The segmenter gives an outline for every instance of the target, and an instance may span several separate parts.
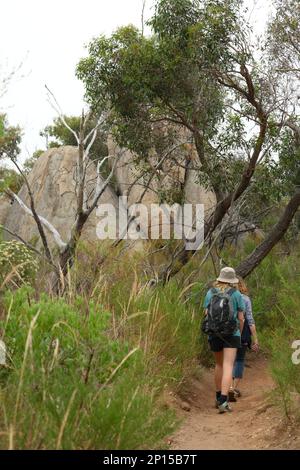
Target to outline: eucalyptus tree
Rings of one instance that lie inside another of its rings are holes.
[[[10,154],[10,159],[20,174],[27,189],[29,200],[29,206],[10,188],[4,188],[4,192],[11,200],[16,202],[26,213],[34,219],[42,244],[43,250],[37,253],[44,258],[53,269],[55,276],[53,287],[59,292],[64,288],[64,278],[73,264],[75,252],[84,227],[91,214],[95,210],[102,195],[108,186],[113,176],[114,164],[105,178],[100,171],[110,156],[104,156],[97,161],[96,178],[93,177],[93,189],[89,181],[91,165],[95,166],[95,161],[91,158],[90,154],[98,132],[105,125],[106,117],[102,115],[95,121],[93,116],[90,112],[86,114],[82,113],[79,132],[71,128],[65,119],[53,94],[49,92],[54,102],[54,106],[62,123],[75,138],[77,150],[77,157],[74,162],[74,170],[76,205],[73,224],[68,237],[64,240],[56,227],[41,214],[37,213],[34,194],[27,177],[26,173],[14,156]],[[33,247],[27,241],[21,238],[18,233],[13,233],[5,226],[0,227],[12,236],[18,239],[30,249]],[[55,250],[51,249],[48,240],[49,234],[53,237],[59,255],[56,256]],[[95,124],[88,130],[91,120]]]
[[[263,241],[238,267],[238,272],[243,276],[249,275],[286,233],[300,206],[300,119],[299,112],[300,86],[300,3],[295,0],[275,0],[276,12],[268,27],[268,35],[265,49],[268,53],[270,71],[272,72],[274,93],[281,94],[283,89],[287,90],[285,102],[285,115],[284,128],[277,145],[277,170],[278,180],[284,187],[284,207],[280,216]]]
[[[266,69],[262,68],[251,42],[251,30],[244,20],[240,1],[230,0],[157,0],[153,17],[149,21],[153,34],[147,38],[132,26],[119,29],[110,37],[101,36],[90,43],[88,57],[80,61],[76,74],[85,83],[87,101],[95,108],[100,106],[111,110],[111,123],[114,135],[119,144],[135,152],[141,161],[146,160],[154,147],[159,156],[183,136],[187,136],[195,151],[198,160],[192,162],[197,167],[199,183],[213,191],[216,197],[216,205],[210,218],[206,221],[205,230],[206,240],[211,237],[226,215],[244,193],[250,189],[256,169],[268,159],[284,123],[286,96],[273,94],[272,78]],[[189,258],[191,253],[182,248],[176,256],[176,267],[170,267],[161,275],[165,279],[176,272]],[[191,155],[186,155],[185,166],[191,166]],[[278,126],[274,121],[282,123]]]
[[[19,126],[11,126],[8,121],[6,114],[0,114],[0,159],[5,159],[9,158],[16,159],[20,151],[20,147],[19,147],[21,140],[21,130]]]

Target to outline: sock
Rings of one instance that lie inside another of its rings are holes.
[[[216,400],[219,401],[220,401],[221,393],[221,391],[216,391]]]
[[[220,397],[219,401],[221,405],[227,401],[227,395],[225,395],[221,394]]]

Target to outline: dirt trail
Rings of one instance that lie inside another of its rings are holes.
[[[188,413],[180,410],[179,414],[185,419],[179,431],[171,439],[171,447],[175,450],[197,450],[268,449],[300,449],[300,436],[283,418],[281,414],[268,398],[269,393],[274,386],[268,370],[266,359],[261,356],[257,357],[253,354],[249,354],[246,362],[245,377],[242,388],[243,396],[237,403],[232,403],[233,412],[220,415],[214,407],[214,396],[213,371],[205,371],[200,381],[195,380],[189,387],[188,401],[191,408]]]

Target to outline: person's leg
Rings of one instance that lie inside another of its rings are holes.
[[[221,393],[222,382],[223,368],[223,349],[222,351],[214,352],[215,359],[216,363],[215,368],[215,379],[216,393],[222,394]]]
[[[243,345],[242,347],[238,349],[234,368],[233,376],[234,380],[233,383],[233,387],[234,389],[238,389],[241,381],[243,377],[245,362],[245,357],[247,349],[247,346]]]
[[[216,406],[218,406],[218,404],[221,394],[221,387],[223,368],[223,343],[219,338],[215,337],[211,337],[209,340],[210,350],[214,353],[215,361],[215,371],[214,375],[215,379],[216,397]]]
[[[223,371],[221,387],[221,392],[223,397],[228,396],[228,393],[232,382],[233,372],[233,368],[236,356],[237,349],[235,348],[224,348],[223,353]]]

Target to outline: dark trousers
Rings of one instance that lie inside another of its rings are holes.
[[[244,368],[245,364],[245,360],[246,352],[248,347],[247,345],[243,345],[239,348],[238,348],[235,362],[233,370],[233,378],[235,378],[242,379],[243,377]]]

